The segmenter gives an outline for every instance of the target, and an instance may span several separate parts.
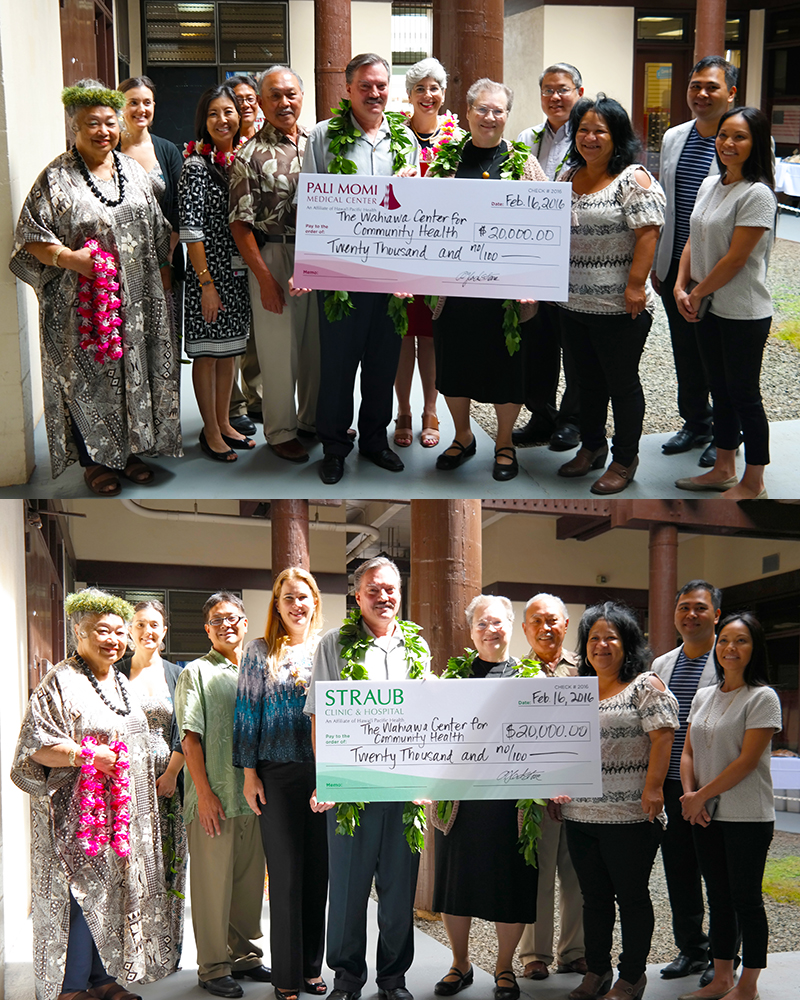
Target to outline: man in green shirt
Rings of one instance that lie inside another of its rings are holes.
[[[186,665],[176,685],[175,708],[188,773],[185,789],[184,813],[191,859],[190,878],[193,924],[197,948],[199,985],[217,997],[242,997],[244,992],[235,980],[246,976],[262,982],[270,981],[270,970],[261,964],[263,951],[252,941],[262,936],[260,923],[265,867],[257,820],[243,795],[243,772],[232,765],[233,721],[240,663],[247,622],[240,597],[227,592],[212,594],[203,607],[205,628],[213,646],[208,654]]]

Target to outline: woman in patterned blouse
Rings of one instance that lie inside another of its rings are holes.
[[[569,994],[571,1000],[591,1000],[604,994],[610,1000],[638,1000],[646,985],[645,969],[655,923],[648,887],[650,874],[666,820],[662,787],[667,771],[674,732],[678,725],[678,700],[649,668],[652,657],[633,611],[623,605],[609,602],[588,608],[580,621],[578,637],[581,676],[597,676],[603,792],[601,798],[556,798],[548,806],[552,818],[566,820],[568,846],[582,891],[587,972],[580,986]],[[616,985],[606,993],[612,980],[611,949],[616,903],[619,907],[623,946]]]
[[[234,724],[233,765],[245,768],[244,795],[259,820],[270,879],[270,937],[273,981],[278,1000],[296,1000],[300,991],[322,996],[328,990],[320,975],[324,943],[324,917],[327,894],[327,838],[325,814],[312,812],[307,804],[316,786],[310,719],[302,713],[322,621],[321,597],[314,577],[302,568],[292,567],[280,572],[274,583],[264,637],[247,644],[240,670]]]

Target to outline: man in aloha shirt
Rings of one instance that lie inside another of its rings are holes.
[[[267,69],[261,80],[259,100],[266,120],[257,134],[238,151],[232,168],[230,183],[230,225],[236,245],[248,266],[255,343],[263,379],[262,412],[266,439],[274,454],[291,462],[306,462],[309,455],[297,435],[313,438],[319,381],[319,336],[317,296],[295,297],[289,294],[289,283],[294,267],[296,219],[295,194],[308,134],[298,123],[303,101],[303,82],[290,68],[277,66]],[[295,408],[295,385],[298,403]]]

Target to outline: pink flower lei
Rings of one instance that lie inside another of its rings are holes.
[[[78,328],[81,336],[80,345],[83,350],[94,350],[94,360],[103,365],[106,359],[120,359],[123,353],[122,340],[118,330],[123,325],[119,312],[122,303],[118,293],[121,286],[117,280],[118,268],[113,254],[102,249],[96,239],[88,239],[85,244],[92,254],[94,278],[79,275],[78,298]]]
[[[447,112],[442,123],[439,127],[436,142],[429,148],[422,149],[420,158],[422,162],[430,162],[434,160],[440,148],[455,141],[455,134],[458,127],[458,116],[451,113]]]
[[[97,856],[109,843],[118,856],[127,857],[130,853],[129,829],[130,821],[130,807],[129,762],[127,745],[118,739],[109,743],[109,748],[117,754],[114,774],[110,779],[110,790],[107,786],[106,776],[94,766],[94,755],[98,742],[94,736],[86,735],[81,744],[84,759],[79,784],[81,815],[76,838],[83,842],[83,849],[88,856]]]
[[[237,151],[247,141],[242,137],[235,149],[231,152],[221,152],[209,143],[204,143],[197,140],[190,141],[184,145],[184,159],[194,154],[212,159],[214,163],[225,168],[229,168],[233,162]]]

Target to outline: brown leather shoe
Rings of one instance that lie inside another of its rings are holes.
[[[600,975],[591,972],[587,972],[581,984],[568,995],[570,1000],[596,1000],[607,993],[611,984],[613,977],[611,969],[605,973]]]
[[[587,964],[584,957],[580,957],[569,963],[558,964],[557,969],[557,974],[568,973],[584,975],[588,972]]]
[[[645,975],[644,974],[634,985],[619,978],[612,988],[606,995],[607,1000],[640,1000],[644,992],[647,980]]]
[[[590,471],[603,468],[608,454],[608,444],[604,445],[595,451],[582,447],[573,459],[560,467],[557,471],[558,476],[573,478],[585,476]]]
[[[279,457],[288,461],[299,463],[308,461],[308,453],[304,447],[297,438],[296,438],[274,445],[270,444],[271,450]]]
[[[638,456],[628,468],[617,462],[612,462],[604,474],[590,488],[590,492],[601,495],[608,495],[622,492],[633,480],[638,464]]]
[[[545,980],[549,975],[549,969],[546,963],[540,960],[536,960],[525,964],[523,976],[532,980]]]

